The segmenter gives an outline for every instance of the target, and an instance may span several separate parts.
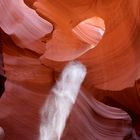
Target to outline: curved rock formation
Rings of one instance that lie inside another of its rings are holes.
[[[91,83],[95,86],[99,88],[113,90],[120,90],[129,86],[133,86],[135,81],[139,78],[139,61],[137,61],[139,56],[138,54],[139,50],[139,36],[138,32],[139,28],[139,23],[137,15],[137,11],[139,11],[139,1],[137,0],[132,1],[132,0],[125,2],[121,0],[117,1],[110,0],[109,2],[105,2],[101,0],[93,1],[89,0],[85,2],[84,0],[74,2],[70,2],[66,0],[62,1],[57,0],[56,2],[41,0],[39,0],[34,3],[34,7],[36,7],[36,11],[44,18],[54,23],[54,39],[52,35],[51,45],[52,44],[51,50],[47,48],[46,54],[46,58],[50,58],[50,55],[55,53],[57,55],[55,61],[59,60],[59,55],[64,55],[68,48],[68,45],[63,48],[63,51],[56,46],[61,47],[61,43],[65,44],[65,40],[70,40],[62,36],[68,36],[62,30],[67,31],[75,26],[85,19],[90,18],[96,16],[101,17],[105,21],[105,25],[106,29],[105,34],[100,42],[96,48],[89,51],[78,59],[82,61],[86,64],[89,69],[88,77],[94,76],[94,78],[87,78],[87,83]],[[56,37],[61,36],[61,38],[64,38],[62,42]],[[81,45],[76,46],[72,45],[70,47],[73,51],[74,46],[76,48]],[[58,40],[57,45],[54,47],[56,40]],[[50,47],[50,42],[45,45]],[[60,30],[62,33],[60,35]],[[96,66],[93,68],[91,67]],[[60,60],[63,61],[63,59]]]
[[[1,5],[0,10],[0,25],[4,32],[11,36],[17,45],[23,48],[27,48],[34,51],[39,53],[43,53],[45,49],[44,48],[44,44],[45,43],[41,42],[41,38],[45,36],[47,34],[51,32],[53,28],[51,24],[45,20],[44,20],[37,15],[35,11],[26,6],[23,0],[19,0],[15,2],[16,1],[11,0],[8,0],[4,1],[0,1]]]
[[[140,78],[140,55],[139,28],[140,20],[139,16],[140,4],[139,0],[120,0],[116,1],[112,0],[107,1],[101,0],[78,0],[74,1],[62,0],[16,0],[0,0],[0,26],[3,31],[2,38],[4,43],[3,47],[4,67],[7,79],[5,85],[5,91],[0,101],[0,126],[4,127],[5,136],[4,140],[38,140],[39,136],[40,116],[40,110],[47,97],[50,90],[55,83],[65,64],[69,61],[74,60],[78,60],[84,64],[87,68],[87,75],[82,86],[80,94],[68,120],[62,139],[67,140],[93,140],[97,139],[102,140],[113,139],[120,140],[139,139],[135,133],[140,136],[140,123],[139,119],[140,115],[140,98],[139,81],[134,82]]]

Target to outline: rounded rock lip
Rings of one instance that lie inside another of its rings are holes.
[[[42,64],[47,59],[55,61],[68,61],[76,59],[85,54],[85,53],[98,46],[99,43],[102,39],[104,35],[105,31],[105,20],[100,17],[95,16],[91,18],[89,18],[87,19],[82,21],[77,25],[73,28],[68,30],[56,29],[53,31],[53,35],[51,40],[46,43],[46,50],[44,54],[40,57]],[[56,44],[58,45],[53,45]]]

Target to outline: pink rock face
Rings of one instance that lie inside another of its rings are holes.
[[[14,1],[12,0],[0,1],[0,2],[1,4],[0,13],[0,19],[1,27],[6,34],[11,35],[11,36],[17,45],[23,48],[27,48],[34,51],[39,53],[43,53],[45,49],[44,44],[45,43],[41,42],[41,38],[52,31],[53,27],[52,27],[51,23],[48,22],[39,17],[35,11],[31,9],[24,4],[23,0]],[[7,10],[8,9],[10,10]]]
[[[91,0],[78,0],[74,1],[62,0],[15,0],[0,0],[0,26],[2,30],[3,50],[4,66],[5,74],[7,78],[5,85],[5,91],[0,101],[0,125],[4,129],[5,135],[4,140],[38,140],[40,136],[39,130],[41,122],[41,116],[40,111],[48,96],[52,88],[56,82],[66,63],[73,60],[78,60],[86,66],[87,70],[87,74],[85,78],[75,104],[67,121],[65,129],[61,138],[63,140],[120,140],[139,139],[137,135],[140,135],[140,123],[139,119],[140,115],[139,91],[139,81],[134,82],[140,78],[140,73],[139,69],[140,65],[139,32],[139,0],[127,0],[129,1],[120,0],[116,1],[112,0],[107,1],[99,0],[95,1]]]

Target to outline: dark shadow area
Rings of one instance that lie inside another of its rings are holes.
[[[4,89],[5,80],[6,82],[6,77],[4,75],[4,71],[3,66],[4,68],[3,59],[3,55],[2,54],[3,50],[3,46],[2,48],[3,44],[3,40],[2,37],[3,39],[2,35],[2,31],[0,28],[0,97],[1,97],[3,93],[5,88]]]
[[[6,78],[2,75],[0,75],[0,98],[4,92],[5,88],[4,83],[5,85]]]

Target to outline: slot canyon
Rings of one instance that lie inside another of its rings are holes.
[[[140,0],[0,0],[0,140],[140,140],[140,46]]]

